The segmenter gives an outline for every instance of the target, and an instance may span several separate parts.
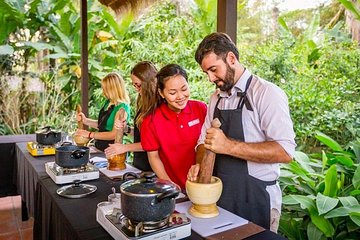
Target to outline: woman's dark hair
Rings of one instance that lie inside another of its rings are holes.
[[[157,73],[156,77],[157,79],[157,89],[161,90],[162,92],[164,89],[165,83],[169,78],[174,76],[179,75],[183,76],[188,83],[188,77],[186,71],[180,66],[176,64],[169,64],[165,66]]]
[[[218,56],[219,56],[225,61],[228,52],[233,52],[237,59],[239,60],[239,54],[238,50],[236,46],[228,35],[224,33],[219,32],[215,32],[206,36],[199,45],[196,51],[195,55],[195,59],[200,66],[203,60],[206,55],[213,52],[214,53]]]
[[[141,61],[134,66],[131,71],[131,74],[137,77],[141,82],[141,86],[140,93],[137,98],[137,116],[135,120],[135,123],[139,129],[144,118],[151,113],[152,113],[157,106],[157,99],[154,98],[154,95],[156,95],[156,78],[157,70],[155,66],[152,62],[148,61]]]

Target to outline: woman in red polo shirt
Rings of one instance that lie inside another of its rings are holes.
[[[159,178],[169,180],[175,183],[184,189],[188,170],[195,162],[196,155],[195,148],[199,137],[206,113],[207,107],[205,103],[198,101],[189,99],[190,95],[190,91],[187,78],[187,74],[183,68],[176,64],[169,64],[162,68],[157,75],[157,83],[158,97],[162,103],[158,106],[153,114],[147,116],[143,121],[141,128],[141,142],[143,149],[147,152],[150,164],[153,170]]]

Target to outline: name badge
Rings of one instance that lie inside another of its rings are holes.
[[[189,122],[188,123],[189,127],[191,127],[195,125],[200,123],[200,120],[198,119],[194,119],[196,120],[193,120]]]

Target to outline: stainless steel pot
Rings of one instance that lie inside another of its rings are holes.
[[[175,198],[179,195],[180,191],[176,185],[169,181],[155,178],[155,174],[150,172],[145,172],[142,177],[135,173],[129,172],[124,174],[123,178],[125,182],[120,186],[121,198],[121,206],[123,215],[135,222],[140,222],[159,221],[164,219],[169,216],[175,210]],[[129,180],[131,176],[136,178],[135,179]]]
[[[57,147],[55,151],[55,163],[59,166],[66,168],[78,168],[88,163],[90,154],[89,153],[89,147],[72,145],[64,145],[66,146]]]
[[[61,131],[54,130],[52,129],[48,126],[45,127],[35,132],[36,136],[36,139],[37,143],[44,145],[53,145],[61,141]]]

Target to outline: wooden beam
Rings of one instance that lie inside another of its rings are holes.
[[[84,116],[88,116],[88,104],[89,100],[88,95],[88,81],[89,77],[88,68],[88,31],[87,10],[87,0],[81,0],[81,100],[82,112],[86,115]]]
[[[218,0],[217,9],[217,31],[219,32],[223,32],[229,35],[232,40],[236,45],[237,24],[237,0]]]

